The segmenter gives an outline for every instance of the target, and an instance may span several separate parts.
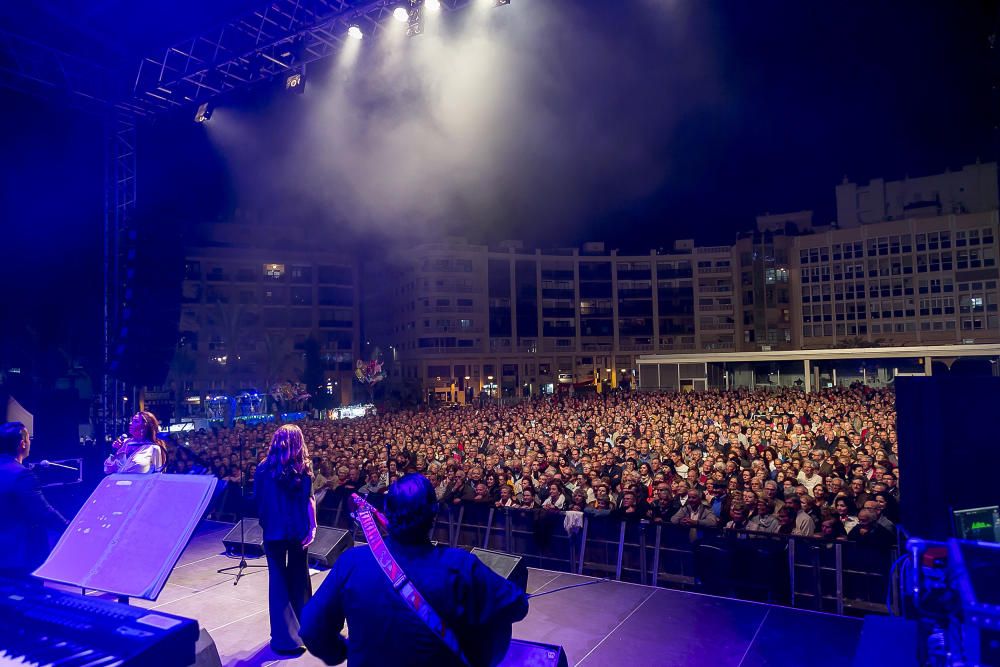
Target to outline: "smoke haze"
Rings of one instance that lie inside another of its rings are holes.
[[[408,39],[396,22],[343,51],[326,71],[311,70],[305,95],[257,110],[219,108],[207,129],[228,162],[241,203],[278,214],[296,209],[357,232],[409,239],[457,233],[479,241],[526,237],[539,242],[578,241],[577,219],[608,213],[654,190],[684,165],[670,149],[676,128],[705,109],[724,102],[702,26],[694,26],[682,3],[645,1],[619,12],[623,3],[516,0],[502,8],[474,6],[428,23],[424,35]]]

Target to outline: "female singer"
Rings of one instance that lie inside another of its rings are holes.
[[[104,470],[106,474],[117,473],[154,473],[161,472],[165,466],[167,457],[165,444],[158,438],[160,426],[156,417],[149,411],[140,411],[133,416],[129,428],[129,436],[121,436],[112,445],[114,452],[104,461]]]
[[[273,434],[266,460],[257,467],[255,475],[255,490],[269,576],[269,608],[272,650],[281,655],[299,655],[305,650],[298,632],[302,610],[312,593],[307,561],[307,549],[316,537],[316,505],[312,490],[311,474],[307,464],[308,456],[302,432],[297,425],[284,425]]]

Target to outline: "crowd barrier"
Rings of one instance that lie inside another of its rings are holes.
[[[529,566],[636,583],[684,589],[751,600],[771,602],[841,614],[887,613],[887,604],[898,610],[898,587],[893,580],[892,564],[898,555],[897,547],[877,549],[853,542],[710,528],[692,529],[667,523],[628,521],[585,513],[575,523],[562,512],[495,507],[490,504],[463,503],[442,505],[431,536],[436,542],[462,548],[486,548],[521,555]],[[319,523],[355,531],[355,540],[364,541],[352,522],[343,496],[328,493],[319,506]],[[380,507],[383,499],[374,494],[368,499]]]

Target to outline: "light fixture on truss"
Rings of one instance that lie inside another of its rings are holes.
[[[196,123],[204,123],[211,119],[213,111],[213,109],[209,102],[204,102],[197,109],[194,119]]]

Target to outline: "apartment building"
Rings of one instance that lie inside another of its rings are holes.
[[[737,302],[733,252],[729,246],[695,248],[690,241],[679,241],[669,253],[654,251],[641,255],[622,255],[595,242],[578,249],[528,250],[516,241],[493,247],[469,244],[459,238],[409,249],[404,257],[378,264],[366,272],[365,339],[392,351],[395,371],[402,379],[418,382],[424,390],[462,401],[483,392],[498,394],[551,392],[559,385],[595,381],[613,386],[631,381],[637,355],[663,350],[735,350]]]
[[[868,224],[857,228],[833,230],[796,238],[793,267],[792,300],[801,313],[801,348],[820,348],[864,341],[883,346],[997,342],[1000,338],[997,250],[998,226],[997,210],[987,212],[906,219]]]
[[[838,228],[847,229],[885,221],[975,213],[986,213],[997,209],[998,195],[997,163],[979,163],[965,165],[960,170],[898,180],[873,179],[866,185],[858,185],[845,179],[835,190]]]
[[[810,211],[758,216],[755,231],[740,234],[732,245],[704,247],[682,239],[669,250],[626,256],[597,242],[571,249],[528,249],[514,240],[492,248],[455,238],[407,249],[405,255],[366,267],[365,339],[392,351],[394,373],[430,395],[461,401],[479,394],[537,394],[577,380],[611,385],[632,381],[636,357],[645,354],[716,353],[850,347],[1000,342],[997,241],[998,236],[996,164],[965,167],[961,172],[851,188],[837,187],[838,215],[846,215],[848,201],[870,202],[873,187],[881,188],[882,202],[848,225],[816,225]]]
[[[180,345],[167,379],[172,392],[181,394],[191,413],[201,413],[204,398],[218,393],[232,395],[245,390],[264,392],[275,382],[301,379],[304,368],[306,340],[317,340],[328,392],[345,404],[352,402],[353,361],[360,355],[360,308],[358,268],[352,258],[321,248],[309,230],[257,221],[241,221],[205,226],[200,242],[187,250],[179,327]]]

